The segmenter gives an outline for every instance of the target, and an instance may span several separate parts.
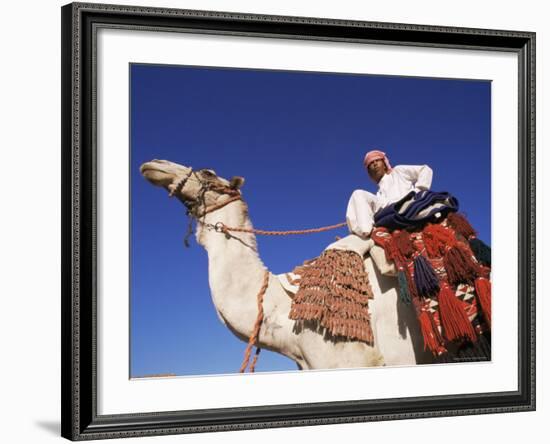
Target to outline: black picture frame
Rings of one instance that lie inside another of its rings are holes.
[[[62,436],[71,440],[83,440],[278,427],[526,411],[535,410],[535,33],[529,32],[460,28],[298,17],[275,16],[78,3],[62,6],[62,98],[62,346]],[[512,52],[517,55],[519,70],[519,136],[518,143],[519,165],[519,200],[517,209],[519,214],[518,321],[518,391],[354,401],[126,414],[102,416],[97,413],[96,337],[97,332],[96,291],[96,220],[97,216],[96,193],[96,150],[95,31],[97,27],[160,30],[329,41]]]

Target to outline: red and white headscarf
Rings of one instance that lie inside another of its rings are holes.
[[[364,158],[364,164],[365,168],[368,168],[368,165],[372,162],[376,160],[382,159],[386,166],[388,174],[392,169],[388,159],[385,153],[381,151],[377,150],[372,150],[367,153]]]

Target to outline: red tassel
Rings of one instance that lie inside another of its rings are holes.
[[[436,356],[446,351],[443,345],[443,341],[439,332],[435,326],[431,314],[423,310],[418,317],[420,327],[424,342],[424,350],[428,349]]]
[[[439,257],[443,255],[447,247],[453,247],[456,243],[456,239],[452,230],[446,228],[439,224],[428,224],[423,231],[423,240],[428,254],[430,258]]]
[[[446,252],[443,259],[448,280],[451,285],[456,286],[462,283],[466,283],[473,284],[474,280],[479,276],[479,267],[478,265],[464,247],[457,243]]]
[[[484,317],[490,328],[491,326],[491,283],[487,278],[480,277],[475,280],[475,288],[481,308]]]
[[[413,300],[419,298],[417,290],[415,285],[413,276],[411,275],[411,271],[409,267],[406,267],[406,269],[404,269],[407,279],[408,286],[410,295]]]
[[[473,342],[477,341],[477,335],[465,311],[464,303],[458,299],[453,291],[446,283],[441,288],[438,298],[440,317],[444,335],[449,341],[466,338]]]
[[[450,226],[457,232],[463,236],[468,239],[473,236],[477,236],[476,232],[464,215],[457,213],[452,213],[448,215],[447,220]]]

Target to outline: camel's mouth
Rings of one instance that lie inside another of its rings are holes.
[[[173,173],[166,171],[160,167],[157,163],[153,162],[147,162],[140,166],[140,172],[142,176],[154,185],[161,186],[166,186],[170,185],[173,181],[175,176]]]

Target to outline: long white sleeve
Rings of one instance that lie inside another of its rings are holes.
[[[361,237],[366,238],[370,233],[373,227],[373,215],[378,208],[376,196],[364,190],[355,190],[352,194],[349,200],[346,213],[346,219],[350,232],[354,233]]]
[[[407,180],[411,182],[416,190],[429,190],[431,186],[433,176],[433,172],[431,168],[427,165],[397,165],[394,169]]]

